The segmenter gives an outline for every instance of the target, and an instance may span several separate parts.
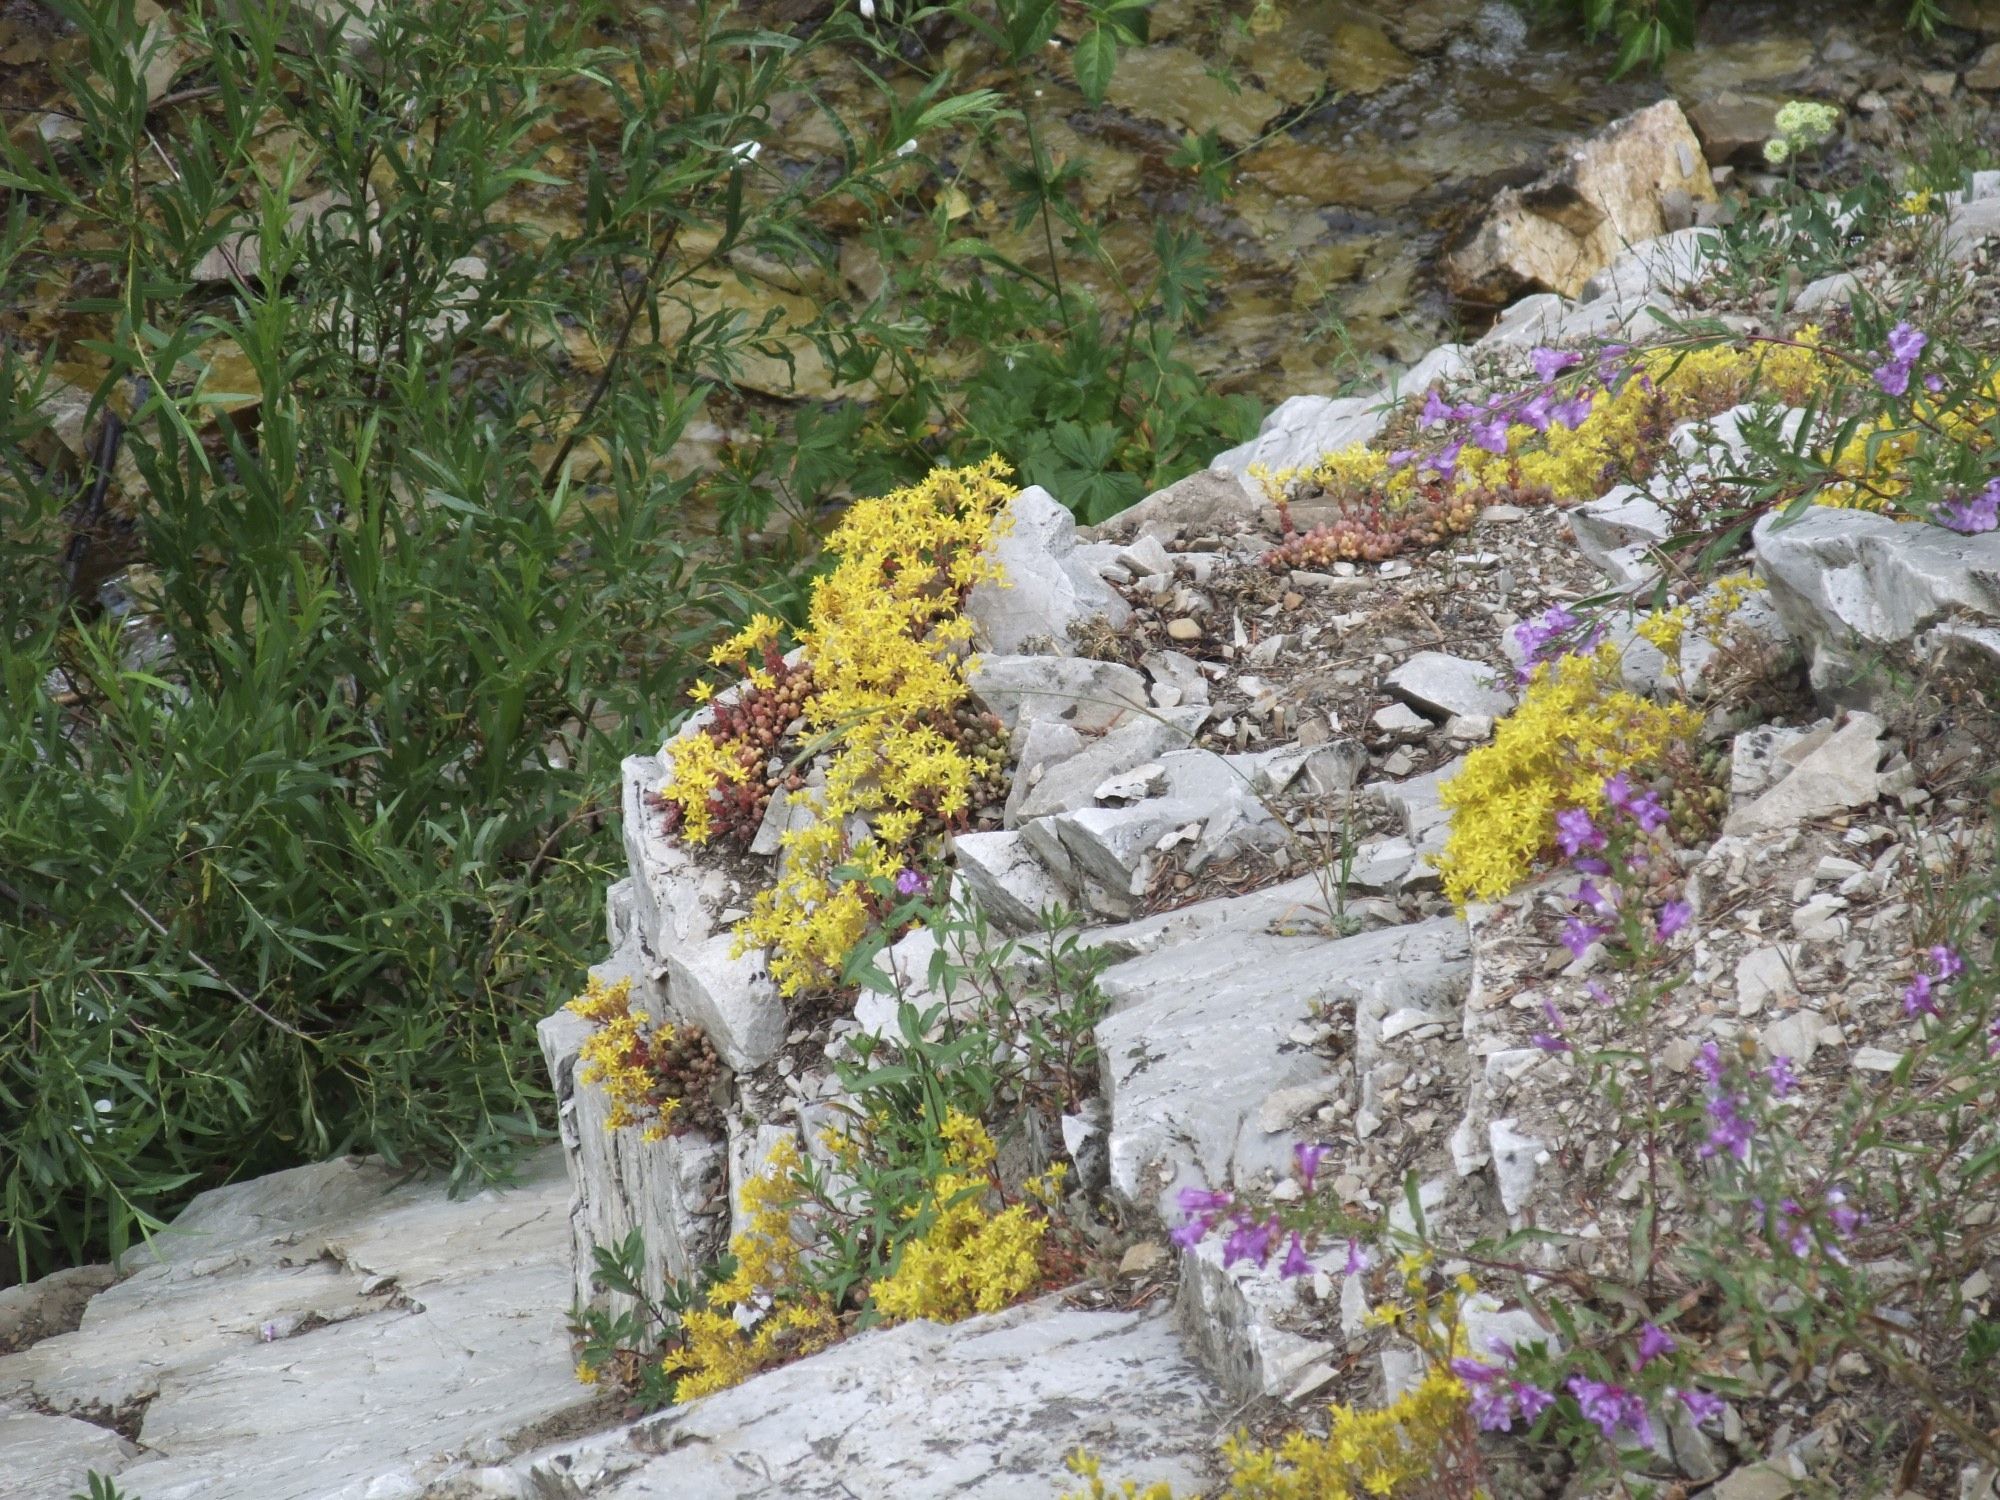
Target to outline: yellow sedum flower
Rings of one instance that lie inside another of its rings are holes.
[[[1294,1431],[1275,1446],[1260,1445],[1241,1433],[1225,1442],[1223,1452],[1231,1474],[1217,1500],[1367,1500],[1371,1497],[1392,1497],[1439,1477],[1461,1437],[1470,1395],[1456,1376],[1442,1368],[1430,1370],[1421,1383],[1385,1408],[1370,1411],[1335,1405],[1330,1408],[1328,1433],[1323,1439]],[[1173,1500],[1171,1487],[1160,1481],[1143,1488],[1128,1480],[1116,1488],[1102,1478],[1100,1461],[1081,1450],[1067,1460],[1072,1472],[1085,1481],[1083,1488],[1066,1492],[1062,1500]]]
[[[1521,883],[1553,840],[1555,812],[1574,805],[1602,812],[1604,777],[1658,762],[1670,747],[1692,739],[1700,728],[1700,715],[1684,705],[1660,705],[1619,688],[1619,654],[1606,642],[1592,652],[1571,654],[1536,667],[1516,709],[1497,723],[1493,742],[1470,753],[1460,773],[1440,786],[1440,799],[1452,818],[1446,847],[1437,860],[1447,894],[1461,910],[1469,900],[1497,898]]]
[[[735,1272],[709,1289],[704,1305],[681,1315],[681,1345],[662,1361],[668,1375],[677,1375],[673,1400],[683,1402],[733,1386],[761,1371],[826,1347],[839,1336],[840,1325],[832,1309],[816,1293],[799,1293],[803,1249],[793,1230],[794,1178],[801,1164],[796,1141],[788,1135],[773,1148],[760,1172],[742,1186],[742,1207],[749,1226],[730,1240]],[[746,1327],[737,1314],[738,1306],[769,1308]]]
[[[916,1212],[932,1215],[924,1234],[904,1245],[894,1271],[874,1284],[871,1299],[883,1317],[895,1321],[923,1318],[945,1323],[1002,1309],[1032,1290],[1041,1276],[1040,1252],[1048,1221],[1020,1202],[993,1212],[987,1208],[988,1172],[997,1155],[991,1137],[978,1121],[950,1110],[942,1127],[948,1165],[932,1185],[928,1203]],[[1031,1194],[1040,1198],[1054,1190],[1052,1183],[1030,1184]]]
[[[650,1142],[666,1138],[681,1101],[654,1098],[655,1076],[640,1063],[646,1054],[647,1018],[631,1011],[631,982],[627,978],[607,986],[593,974],[588,980],[584,994],[569,1001],[566,1008],[592,1023],[595,1029],[579,1048],[579,1082],[602,1087],[612,1105],[604,1127],[610,1132],[644,1122],[644,1138]],[[653,1027],[653,1038],[664,1041],[675,1035],[672,1025]]]
[[[953,819],[969,810],[975,780],[995,768],[972,757],[933,726],[965,702],[964,649],[973,628],[959,608],[965,591],[1000,575],[988,552],[1013,496],[1004,463],[995,457],[977,466],[935,472],[919,485],[855,504],[826,542],[837,564],[814,584],[802,645],[817,687],[806,709],[808,737],[832,745],[824,787],[809,804],[810,820],[785,835],[782,872],[776,884],[754,896],[751,914],[737,929],[739,952],[760,945],[770,950],[772,975],[783,994],[833,982],[867,926],[870,910],[864,886],[834,873],[851,865],[879,878],[890,878],[907,863],[907,847],[926,817]],[[691,814],[688,837],[699,842]]]

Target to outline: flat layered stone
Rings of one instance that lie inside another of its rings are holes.
[[[1168,1482],[1180,1494],[1202,1493],[1213,1479],[1212,1410],[1220,1394],[1184,1352],[1168,1314],[1073,1310],[1054,1297],[950,1326],[916,1322],[859,1334],[825,1351],[625,1429],[519,1459],[494,1477],[492,1493],[594,1500],[826,1500],[894,1495],[902,1500],[1009,1500],[1060,1494],[1072,1481],[1064,1459],[1081,1446],[1100,1456],[1106,1477]]]

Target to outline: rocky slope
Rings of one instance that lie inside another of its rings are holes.
[[[1407,1220],[1406,1178],[1431,1226],[1469,1236],[1552,1229],[1587,1272],[1593,1241],[1631,1227],[1573,1191],[1579,1172],[1614,1146],[1537,1036],[1548,999],[1571,1013],[1591,969],[1558,944],[1565,892],[1545,881],[1455,916],[1428,861],[1446,835],[1438,787],[1516,702],[1509,628],[1550,606],[1649,584],[1673,495],[1625,487],[1573,509],[1491,505],[1463,537],[1383,562],[1273,571],[1274,513],[1245,475],[1377,436],[1403,393],[1464,390],[1520,367],[1530,348],[1620,338],[1693,310],[1713,261],[1692,227],[1634,247],[1581,287],[1520,302],[1476,345],[1441,347],[1393,386],[1355,398],[1294,397],[1244,446],[1087,536],[1049,495],[1024,491],[1001,554],[1007,586],[975,590],[976,693],[1011,732],[1011,788],[997,825],[956,838],[956,869],[996,925],[1019,931],[1056,900],[1089,914],[1088,941],[1107,950],[1100,1098],[1063,1123],[1080,1168],[1141,1233],[1112,1298],[1050,1298],[943,1329],[922,1323],[866,1334],[717,1396],[628,1425],[570,1375],[567,1310],[591,1296],[592,1252],[640,1228],[662,1271],[683,1276],[725,1245],[737,1189],[783,1133],[814,1141],[838,1089],[828,1051],[893,1019],[866,1000],[849,1016],[794,1018],[756,956],[731,957],[731,932],[761,868],[690,856],[651,808],[675,743],[625,765],[626,878],[609,893],[605,979],[626,979],[649,1016],[699,1025],[732,1075],[725,1129],[645,1141],[575,1077],[586,1023],[561,1010],[541,1030],[560,1104],[562,1168],[544,1160],[522,1188],[454,1204],[372,1166],[338,1162],[203,1196],[156,1250],[103,1290],[52,1282],[5,1295],[26,1346],[0,1358],[0,1469],[27,1500],[64,1496],[94,1466],[144,1500],[415,1500],[420,1497],[1054,1496],[1079,1444],[1104,1455],[1106,1471],[1196,1487],[1213,1479],[1213,1442],[1251,1404],[1394,1392],[1412,1377],[1412,1357],[1365,1326],[1366,1293],[1331,1251],[1296,1278],[1225,1259],[1212,1241],[1176,1259],[1159,1247],[1181,1188],[1280,1186],[1296,1139],[1333,1142],[1327,1171],[1345,1203]],[[1767,588],[1684,655],[1696,683],[1753,680],[1761,716],[1710,723],[1729,793],[1719,833],[1686,860],[1696,934],[1690,979],[1660,1016],[1654,1047],[1685,1072],[1703,1041],[1751,1036],[1794,1060],[1808,1091],[1896,1066],[1912,1037],[1901,1007],[1916,888],[1988,857],[1980,743],[1918,722],[1862,668],[1888,657],[1989,674],[2000,651],[2000,540],[1827,509],[1753,534],[1750,561]],[[1735,1409],[1712,1435],[1684,1423],[1661,1441],[1660,1465],[1722,1500],[1790,1492],[1793,1477],[1842,1463],[1821,1386]],[[1675,480],[1728,471],[1742,453],[1736,412],[1677,430]],[[2000,174],[1986,174],[1952,216],[1953,256],[1986,267],[2000,232]],[[1625,652],[1628,685],[1662,690],[1665,673],[1641,641]],[[1471,1304],[1482,1333],[1519,1332],[1520,1309]],[[1992,1314],[1994,1265],[1965,1303]],[[922,975],[922,933],[891,959]]]

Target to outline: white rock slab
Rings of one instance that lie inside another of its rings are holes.
[[[1034,855],[1017,830],[959,834],[952,841],[956,869],[979,907],[997,927],[1016,934],[1039,930],[1043,911],[1056,906],[1071,907],[1075,898]]]
[[[1436,651],[1419,652],[1390,672],[1383,686],[1409,704],[1443,718],[1456,715],[1498,718],[1510,712],[1515,696],[1501,684],[1501,672],[1488,665]]]
[[[360,1500],[367,1495],[417,1495],[428,1480],[466,1463],[495,1461],[536,1433],[594,1410],[597,1397],[573,1381],[566,1327],[570,1294],[568,1184],[551,1152],[527,1165],[520,1187],[451,1201],[438,1181],[403,1183],[380,1163],[333,1162],[221,1189],[197,1199],[134,1275],[92,1300],[79,1329],[0,1359],[0,1390],[63,1410],[144,1408],[137,1457],[119,1472],[120,1486],[144,1500]]]
[[[1015,654],[1031,641],[1046,641],[1066,655],[1072,629],[1097,616],[1118,627],[1130,619],[1129,607],[1077,553],[1077,532],[1072,514],[1041,486],[1028,486],[1009,503],[1011,527],[989,550],[1002,572],[1001,580],[979,582],[966,598],[965,613],[974,625],[974,644],[980,650]]]
[[[9,1500],[69,1500],[72,1495],[86,1491],[86,1476],[91,1470],[110,1477],[120,1474],[140,1451],[107,1427],[70,1417],[0,1408],[0,1476],[5,1476]]]
[[[1253,466],[1261,466],[1274,474],[1290,469],[1311,467],[1323,454],[1372,440],[1386,423],[1391,409],[1380,394],[1337,399],[1316,395],[1293,396],[1281,404],[1264,419],[1257,437],[1215,456],[1209,469],[1237,476],[1247,475]]]
[[[1263,1171],[1285,1174],[1292,1142],[1283,1134],[1265,1134],[1256,1123],[1261,1103],[1273,1090],[1318,1082],[1338,1065],[1290,1040],[1317,1007],[1384,1014],[1407,1005],[1450,1010],[1460,1003],[1470,964],[1464,927],[1454,920],[1444,919],[1342,938],[1223,928],[1112,967],[1099,980],[1113,1010],[1097,1031],[1111,1113],[1111,1187],[1128,1202],[1173,1221],[1179,1188],[1247,1182]]]
[[[1011,730],[1021,723],[1038,719],[1055,719],[1083,733],[1102,731],[1150,708],[1142,674],[1122,664],[1091,659],[986,654],[976,658],[967,672],[967,683],[972,692]]]
[[[1784,832],[1823,817],[1871,805],[1881,793],[1882,722],[1867,714],[1855,713],[1839,730],[1804,757],[1784,779],[1748,804],[1734,808],[1725,821],[1724,832],[1733,835]]]
[[[574,1500],[803,1500],[807,1497],[897,1496],[899,1500],[1016,1500],[1060,1494],[1069,1480],[1064,1457],[1080,1445],[1101,1455],[1106,1476],[1171,1483],[1177,1493],[1198,1494],[1211,1482],[1214,1386],[1187,1358],[1168,1315],[1077,1310],[1051,1298],[948,1327],[922,1322],[863,1333],[817,1355],[617,1432],[549,1450],[508,1466],[525,1496],[562,1495]]]
[[[1952,616],[1971,624],[2000,624],[2000,533],[1966,536],[1924,524],[1902,523],[1864,511],[1814,506],[1790,521],[1768,516],[1752,532],[1759,570],[1784,621],[1809,649],[1813,686],[1841,701],[1866,703],[1881,690],[1868,677],[1880,655],[1922,651],[1921,634]]]

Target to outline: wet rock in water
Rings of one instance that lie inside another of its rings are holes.
[[[1497,306],[1526,291],[1543,290],[1574,296],[1627,246],[1656,237],[1668,228],[1664,206],[1670,193],[1684,193],[1693,204],[1713,203],[1716,195],[1699,142],[1678,104],[1666,100],[1620,121],[1569,151],[1555,168],[1528,188],[1503,190],[1472,229],[1444,257],[1447,287],[1458,298]]]
[[[1963,74],[1963,82],[1970,89],[1982,92],[2000,92],[2000,42],[1986,47]]]
[[[1707,160],[1713,165],[1735,162],[1753,164],[1761,162],[1764,144],[1776,134],[1775,117],[1783,99],[1763,94],[1746,95],[1729,89],[1697,100],[1686,107],[1686,115],[1701,144]]]
[[[1224,142],[1239,149],[1257,139],[1268,122],[1282,110],[1281,102],[1244,80],[1223,80],[1213,75],[1205,58],[1192,50],[1176,46],[1155,46],[1122,51],[1108,91],[1110,103],[1133,114],[1199,131],[1213,127]]]

